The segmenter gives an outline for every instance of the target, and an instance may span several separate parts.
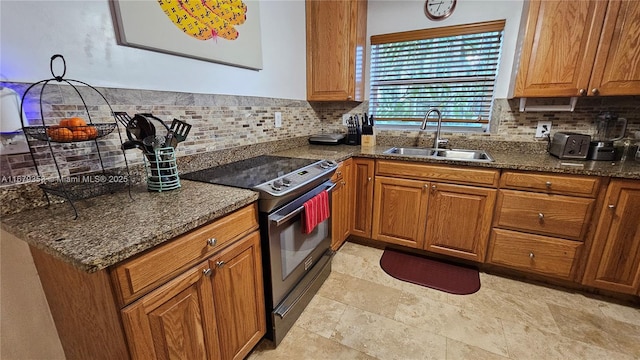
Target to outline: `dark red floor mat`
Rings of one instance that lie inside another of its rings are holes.
[[[477,292],[480,288],[480,280],[478,270],[473,268],[449,263],[424,257],[414,254],[406,253],[393,249],[386,248],[380,260],[380,264],[383,270],[391,276],[398,279],[449,293],[461,295],[471,294]]]

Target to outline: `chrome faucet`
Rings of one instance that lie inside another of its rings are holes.
[[[442,123],[442,115],[440,111],[436,108],[430,108],[425,115],[420,129],[425,131],[426,127],[428,118],[432,112],[436,112],[438,116],[438,120],[433,149],[438,149],[442,145],[443,148],[447,146],[448,142],[448,139],[444,139],[440,138],[441,127]]]

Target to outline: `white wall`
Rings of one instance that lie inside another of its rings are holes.
[[[65,56],[68,70],[66,77],[83,81],[95,86],[255,96],[295,99],[306,99],[305,3],[300,0],[260,0],[263,59],[263,70],[257,71],[117,45],[108,0],[40,0],[0,0],[0,79],[5,81],[32,82],[50,78],[49,60],[52,55],[58,53]]]
[[[383,0],[368,0],[367,50],[370,55],[370,37],[373,35],[463,24],[504,19],[506,20],[502,53],[495,91],[496,98],[503,98],[507,97],[523,5],[523,0],[458,0],[454,13],[448,18],[442,21],[431,21],[424,14],[424,0],[399,0],[393,1]],[[369,84],[367,79],[367,98]]]

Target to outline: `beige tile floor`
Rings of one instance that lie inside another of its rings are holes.
[[[347,242],[334,257],[330,276],[282,342],[276,349],[269,340],[263,340],[249,356],[250,360],[277,359],[466,359],[640,359],[640,311],[637,307],[625,306],[594,297],[481,273],[481,289],[473,295],[453,295],[397,280],[386,274],[379,266],[382,250]]]

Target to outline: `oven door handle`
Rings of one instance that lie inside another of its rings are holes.
[[[288,214],[278,219],[271,220],[276,226],[280,226],[283,223],[290,219],[304,210],[304,206],[299,207]],[[333,184],[327,188],[326,191],[330,192],[335,188],[336,184]]]

